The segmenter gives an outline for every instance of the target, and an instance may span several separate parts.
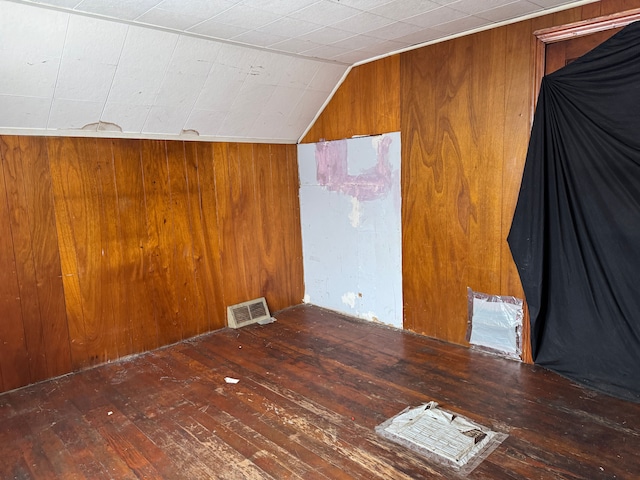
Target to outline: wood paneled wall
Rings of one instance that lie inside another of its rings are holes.
[[[606,0],[410,51],[354,70],[303,141],[310,142],[350,137],[355,134],[376,134],[399,129],[402,134],[402,194],[404,322],[407,329],[451,342],[465,344],[467,313],[466,288],[494,294],[523,296],[521,284],[506,241],[517,198],[530,133],[533,95],[535,30],[601,16],[640,6],[640,0]],[[369,112],[380,112],[380,98],[386,98],[384,113],[361,118]],[[397,114],[400,120],[398,125],[391,121]],[[359,118],[351,119],[354,111]],[[531,360],[528,350],[524,357]]]
[[[0,172],[0,392],[68,372],[71,368],[69,328],[67,323],[51,180],[46,143],[36,137],[4,137],[0,142],[2,165]]]
[[[412,330],[452,342],[464,343],[466,331],[467,304],[465,300],[467,286],[483,292],[498,293],[501,289],[501,245],[504,234],[502,226],[504,132],[505,128],[506,37],[504,29],[493,29],[478,35],[470,36],[403,54],[401,61],[402,83],[402,137],[403,247],[405,326]]]
[[[0,232],[0,391],[169,344],[225,325],[226,305],[265,295],[270,308],[276,310],[301,302],[303,286],[296,150],[294,145],[247,144],[0,136]]]
[[[308,143],[348,138],[358,135],[372,135],[400,130],[400,112],[399,108],[400,92],[398,87],[400,79],[400,55],[396,55],[353,68],[332,99],[305,136],[302,143]]]

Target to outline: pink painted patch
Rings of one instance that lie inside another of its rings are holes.
[[[392,186],[392,169],[388,158],[389,146],[392,140],[385,135],[377,145],[377,161],[375,166],[358,175],[349,175],[348,170],[347,140],[343,140],[328,142],[323,142],[316,144],[317,181],[332,191],[336,191],[350,195],[361,201],[372,200],[384,197],[388,194]]]

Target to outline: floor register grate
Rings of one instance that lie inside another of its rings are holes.
[[[437,403],[431,402],[413,408],[409,407],[377,427],[376,432],[380,435],[417,453],[426,458],[448,466],[455,470],[462,476],[467,475],[504,441],[508,435],[493,431],[487,428],[458,415],[439,408]]]

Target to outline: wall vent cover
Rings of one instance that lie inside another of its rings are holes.
[[[271,319],[271,316],[264,297],[261,297],[256,299],[230,306],[227,307],[227,323],[230,328],[238,328],[262,321],[267,321]]]

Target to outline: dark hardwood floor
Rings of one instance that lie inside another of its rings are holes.
[[[548,371],[373,324],[357,321],[314,307],[299,306],[277,313],[277,323],[217,332],[139,356],[0,395],[0,479],[130,479],[263,479],[362,479],[457,478],[454,473],[376,435],[373,428],[406,407],[433,400],[443,407],[510,436],[467,477],[473,479],[640,479],[640,406],[584,389]],[[238,384],[225,383],[225,376],[239,379]]]

